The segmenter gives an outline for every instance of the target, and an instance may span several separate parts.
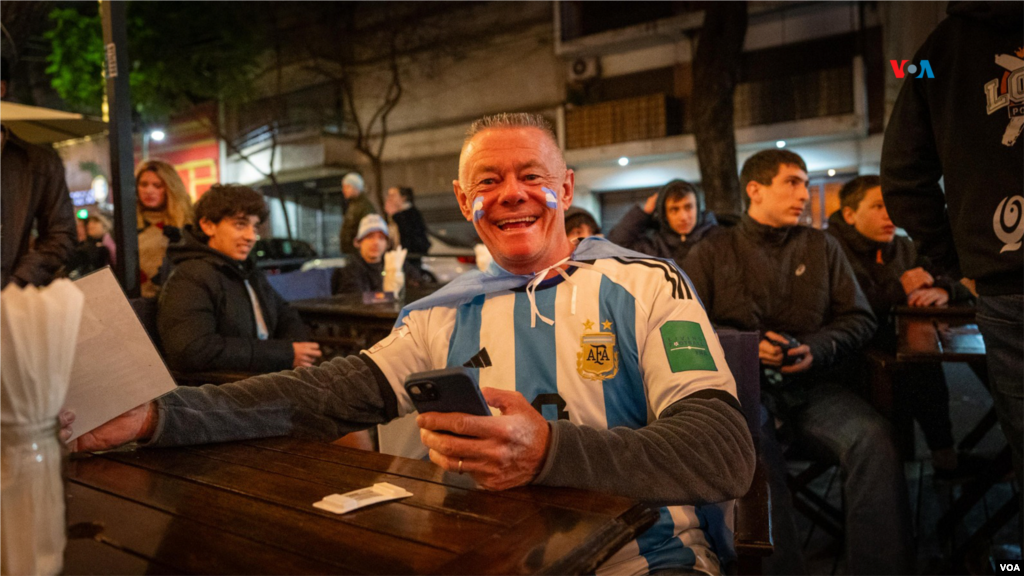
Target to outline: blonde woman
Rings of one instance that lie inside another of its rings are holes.
[[[151,159],[141,162],[136,170],[138,243],[140,262],[140,283],[142,297],[155,298],[166,275],[161,274],[168,245],[180,239],[180,229],[193,219],[192,202],[181,179],[172,165],[161,160]]]

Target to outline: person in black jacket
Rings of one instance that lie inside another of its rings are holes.
[[[309,331],[297,314],[270,285],[264,275],[248,257],[257,239],[256,228],[269,214],[261,194],[250,188],[237,185],[213,185],[195,205],[195,226],[186,226],[181,240],[168,248],[168,256],[175,267],[161,292],[158,303],[157,326],[168,364],[173,369],[185,372],[224,370],[262,373],[312,365],[321,354],[318,344],[309,341]]]
[[[961,284],[932,270],[926,259],[919,257],[912,241],[906,237],[896,235],[896,228],[889,217],[882,197],[880,177],[872,175],[858,177],[845,184],[839,193],[841,208],[830,217],[828,231],[839,241],[880,325],[871,343],[873,348],[890,355],[896,352],[896,328],[892,311],[895,306],[938,306],[973,303],[970,292]],[[979,463],[969,458],[959,459],[954,447],[949,409],[949,394],[941,364],[916,364],[912,369],[896,367],[893,379],[896,410],[907,410],[920,424],[927,444],[931,451],[936,478],[943,479],[966,476],[980,471]]]
[[[414,204],[412,187],[391,187],[388,191],[385,203],[385,211],[394,222],[399,230],[395,243],[408,250],[410,257],[414,262],[418,262],[420,257],[428,253],[431,243],[427,234],[427,227],[423,215]]]
[[[823,231],[797,225],[808,199],[806,166],[799,154],[775,149],[758,152],[743,164],[740,180],[748,196],[748,210],[736,227],[723,228],[697,245],[683,264],[712,321],[718,327],[761,332],[759,353],[762,369],[762,399],[769,413],[761,437],[761,452],[768,466],[771,484],[772,519],[775,553],[765,561],[765,573],[798,574],[807,572],[795,523],[780,441],[797,442],[829,461],[839,462],[843,472],[846,509],[846,545],[849,574],[903,574],[911,572],[910,513],[902,462],[887,420],[842,384],[841,363],[852,356],[872,337],[876,324],[869,306],[837,241]]]
[[[332,293],[337,294],[349,293],[378,292],[383,291],[384,268],[384,255],[389,246],[388,226],[380,215],[371,214],[364,217],[360,222],[354,244],[358,251],[356,257],[349,257],[345,267],[337,269],[332,276]],[[407,260],[403,265],[406,287],[419,287],[424,282],[418,269]]]
[[[908,231],[921,253],[948,276],[973,280],[978,296],[976,320],[985,342],[990,389],[999,421],[1013,452],[1018,485],[1024,478],[1024,321],[1024,107],[1024,51],[1021,34],[1024,6],[1019,2],[949,2],[947,15],[914,56],[915,66],[923,66],[919,74],[907,74],[886,128],[881,158],[882,193],[895,223]],[[924,77],[923,62],[929,61],[933,77]],[[1020,518],[1024,518],[1024,502],[1021,498]]]
[[[680,266],[693,246],[718,225],[714,212],[704,211],[704,194],[699,188],[683,180],[675,179],[663,186],[660,191],[647,199],[643,207],[633,206],[608,235],[608,240],[627,248],[658,257],[674,259]]]

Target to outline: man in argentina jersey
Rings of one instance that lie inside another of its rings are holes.
[[[686,398],[715,398],[736,405],[734,382],[708,318],[685,277],[673,264],[614,247],[602,239],[585,239],[569,259],[563,275],[525,277],[514,288],[450,291],[410,309],[398,330],[367,352],[394,390],[401,415],[415,410],[402,384],[411,373],[447,367],[471,366],[490,403],[488,388],[518,392],[524,402],[551,423],[552,441],[547,454],[557,454],[561,438],[583,433],[594,437],[584,460],[548,457],[529,480],[535,483],[581,486],[611,491],[623,480],[637,485],[629,495],[650,501],[655,498],[643,489],[647,482],[620,452],[631,445],[615,435],[596,435],[591,430],[643,430],[675,403]],[[547,186],[532,181],[531,170],[547,176],[565,170],[560,154],[543,154],[555,148],[543,130],[531,127],[502,127],[473,137],[464,153],[459,179],[455,185],[460,202],[496,258],[486,277],[512,276],[501,264],[518,273],[535,273],[542,268],[531,262],[525,268],[503,255],[533,248],[520,238],[540,228],[554,188],[562,192],[562,207],[571,203],[571,186]],[[716,552],[728,555],[731,548],[731,506],[663,505],[659,522],[602,566],[598,573],[629,574],[684,568],[713,574],[721,571]],[[488,479],[472,457],[476,446],[427,431],[421,433],[434,462],[450,470],[468,472],[486,486]],[[433,414],[419,418],[420,427],[451,430],[470,417]],[[569,467],[592,468],[593,484],[562,471]],[[666,464],[653,466],[659,475],[686,474]],[[533,246],[559,246],[543,233]],[[568,254],[555,252],[544,264],[560,263]],[[714,501],[661,501],[657,503],[688,504]],[[564,238],[564,231],[552,230],[555,237]],[[501,160],[490,150],[501,150]],[[484,144],[482,153],[472,145]]]
[[[479,418],[465,414],[422,413],[415,421],[431,461],[448,471],[467,474],[483,489],[499,490],[530,484],[597,490],[633,498],[660,509],[661,519],[599,568],[600,574],[681,573],[721,573],[718,553],[729,554],[731,507],[714,505],[741,496],[749,488],[754,468],[754,449],[721,346],[691,285],[675,265],[628,251],[598,238],[583,240],[574,251],[564,232],[564,211],[572,202],[574,182],[546,120],[534,114],[503,114],[476,121],[463,148],[455,191],[460,207],[495,259],[488,272],[470,271],[436,293],[406,307],[400,327],[359,357],[338,358],[315,367],[259,376],[228,385],[181,388],[121,416],[76,440],[75,450],[102,450],[134,439],[146,446],[169,446],[289,434],[328,439],[392,420],[414,409],[402,385],[412,372],[469,364],[476,369],[485,399],[500,415]]]
[[[367,353],[392,384],[402,415],[415,410],[402,384],[412,372],[474,364],[480,386],[519,392],[546,420],[603,430],[619,427],[641,430],[673,403],[690,395],[713,397],[717,392],[735,396],[735,386],[717,339],[700,304],[682,274],[669,262],[643,257],[594,259],[587,268],[571,268],[568,281],[559,276],[539,284],[534,295],[538,314],[554,320],[552,326],[542,321],[531,322],[530,294],[523,287],[475,296],[460,304],[410,311],[402,327]],[[718,528],[731,539],[731,530],[722,520],[732,507],[661,506],[659,523],[610,559],[597,574],[636,574],[664,568],[688,567],[712,574],[720,571],[715,552],[727,552],[731,542],[717,542],[727,549],[717,550],[702,529]],[[611,456],[606,461],[595,453],[593,465],[603,474],[630,478],[637,483],[641,497],[645,480]],[[544,483],[553,463],[549,460],[533,482]],[[573,288],[578,292],[575,313],[570,312]],[[600,239],[584,239],[580,252],[590,243],[608,243]],[[464,471],[470,471],[469,457],[464,460]]]

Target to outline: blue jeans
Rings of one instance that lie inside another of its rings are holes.
[[[1018,484],[1024,480],[1024,467],[1022,457],[1022,446],[1024,439],[1022,408],[1024,401],[1024,295],[978,296],[976,320],[985,342],[990,389],[999,422],[1012,450],[1015,472]],[[1021,518],[1024,518],[1024,498],[1022,498]]]
[[[796,442],[824,460],[838,463],[842,471],[845,506],[847,571],[851,574],[913,574],[913,548],[909,501],[902,461],[887,420],[856,394],[836,384],[824,383],[809,389],[806,403],[792,413],[791,422]],[[764,561],[764,574],[807,574],[802,552],[802,543],[796,528],[793,505],[786,481],[786,465],[775,432],[774,419],[770,414],[761,430],[761,455],[769,468],[775,553]]]

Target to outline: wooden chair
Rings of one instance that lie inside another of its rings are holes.
[[[723,567],[728,574],[761,574],[761,558],[771,555],[774,551],[771,530],[771,518],[769,478],[766,466],[758,454],[754,478],[747,494],[737,500],[735,508],[734,527],[734,545],[738,558],[735,565]],[[721,330],[718,334],[729,367],[736,381],[737,394],[755,446],[759,446],[761,422],[760,384],[760,366],[758,356],[758,332],[741,332],[730,330]]]

